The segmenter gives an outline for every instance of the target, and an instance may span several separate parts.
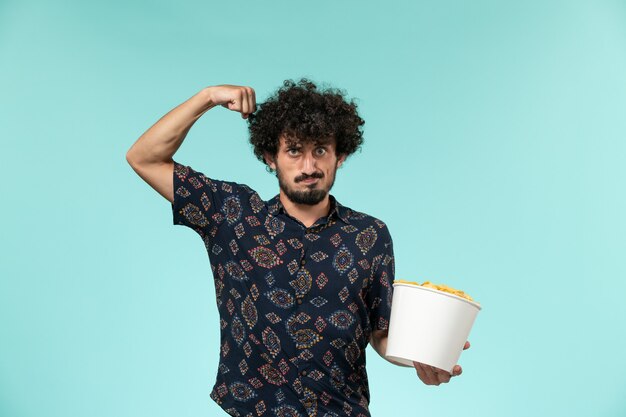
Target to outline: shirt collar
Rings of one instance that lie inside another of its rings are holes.
[[[346,224],[350,224],[349,220],[351,212],[351,209],[342,205],[336,200],[334,196],[330,195],[329,194],[330,204],[331,205],[329,215],[326,217],[330,220],[334,216],[336,216]],[[277,195],[267,202],[268,210],[271,215],[275,215],[279,213],[287,214],[280,200],[279,195]]]

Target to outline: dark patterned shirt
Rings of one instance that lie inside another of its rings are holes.
[[[331,196],[331,213],[308,228],[285,212],[277,195],[266,203],[249,186],[211,179],[187,166],[175,162],[173,224],[189,226],[200,235],[207,250],[214,278],[217,305],[220,317],[220,358],[217,379],[209,396],[231,416],[325,417],[338,416],[370,416],[368,408],[370,398],[366,368],[366,347],[373,329],[388,329],[393,288],[394,264],[392,241],[386,225],[379,220],[341,205]]]

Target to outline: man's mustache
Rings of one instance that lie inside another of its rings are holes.
[[[307,174],[303,174],[297,177],[296,177],[294,181],[297,183],[310,178],[315,178],[320,179],[324,177],[324,174],[320,172],[316,172],[314,173],[309,175]]]

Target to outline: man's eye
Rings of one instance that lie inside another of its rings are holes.
[[[325,154],[326,153],[326,149],[324,148],[317,148],[316,150],[316,154],[319,156],[321,156]]]
[[[294,156],[298,154],[299,153],[299,149],[295,148],[290,148],[292,149],[288,149],[287,152],[290,155]]]

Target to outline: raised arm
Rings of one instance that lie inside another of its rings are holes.
[[[166,114],[144,133],[139,138],[131,147],[126,154],[126,159],[136,173],[153,188],[170,202],[174,202],[174,194],[172,178],[174,165],[173,156],[182,143],[193,124],[208,110],[218,105],[240,113],[244,119],[256,110],[256,102],[254,90],[248,87],[229,85],[220,85],[205,88]]]

